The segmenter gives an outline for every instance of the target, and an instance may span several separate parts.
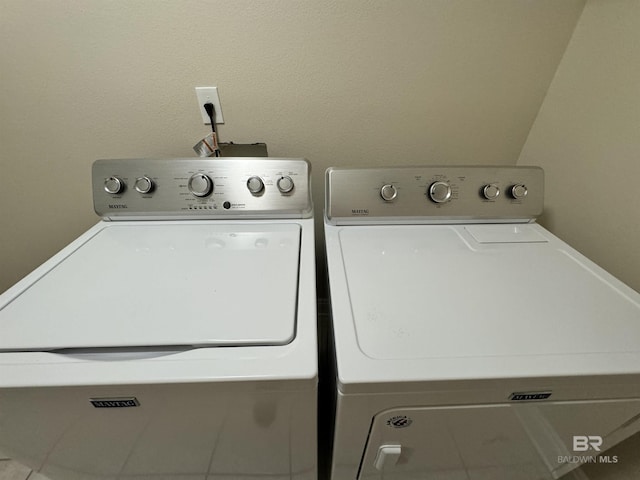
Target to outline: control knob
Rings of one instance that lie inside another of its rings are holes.
[[[146,176],[143,176],[138,178],[137,177],[134,187],[136,191],[142,194],[146,194],[151,192],[154,188],[154,183],[152,179]]]
[[[428,190],[428,194],[432,201],[439,203],[443,203],[448,201],[451,197],[452,193],[451,186],[447,182],[441,181],[437,181],[432,183]]]
[[[381,187],[380,191],[380,195],[384,201],[389,202],[393,201],[397,196],[397,191],[396,187],[390,184],[386,184]]]
[[[293,190],[294,186],[294,183],[292,179],[288,176],[281,176],[277,181],[277,187],[281,193],[285,194],[289,193]]]
[[[210,177],[205,174],[199,173],[191,176],[188,182],[188,188],[191,193],[197,197],[205,197],[209,195],[213,190],[213,182]]]
[[[485,199],[490,200],[494,200],[499,197],[500,193],[500,190],[498,186],[494,184],[488,184],[483,187],[482,192],[483,195]]]
[[[107,193],[112,194],[117,194],[122,192],[125,188],[125,184],[123,180],[116,176],[113,176],[106,179],[104,183],[104,189]]]
[[[511,196],[515,199],[521,199],[527,196],[528,192],[527,187],[523,184],[517,184],[512,186],[510,192],[511,192]]]
[[[251,176],[247,181],[247,187],[251,194],[256,195],[260,194],[264,189],[264,182],[260,177],[256,176]]]

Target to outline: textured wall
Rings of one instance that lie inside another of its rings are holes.
[[[198,115],[193,86],[218,85],[226,124],[220,128],[221,139],[241,142],[266,141],[272,156],[304,156],[313,163],[318,226],[321,222],[323,173],[329,165],[436,163],[515,163],[583,7],[583,0],[485,0],[481,2],[456,0],[247,1],[77,0],[0,0],[0,236],[0,291],[5,289],[97,220],[92,211],[89,181],[91,161],[100,157],[194,156],[191,146],[207,132]]]
[[[541,165],[546,171],[545,213],[540,222],[559,236],[635,289],[640,291],[640,190],[635,183],[640,176],[640,24],[640,2],[634,0],[588,1],[588,3],[517,163]]]
[[[534,164],[542,166],[546,172],[545,213],[539,222],[635,289],[640,292],[640,191],[635,184],[640,175],[640,64],[638,60],[640,40],[640,3],[636,0],[590,0],[587,4],[519,159],[518,164]],[[606,453],[619,459],[618,465],[590,464],[579,470],[585,475],[575,477],[603,480],[634,480],[640,478],[639,433]]]

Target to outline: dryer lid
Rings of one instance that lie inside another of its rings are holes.
[[[566,245],[553,238],[536,225],[432,226],[351,227],[340,230],[340,243],[358,347],[367,357],[380,360],[415,359],[490,358],[533,358],[548,356],[637,352],[640,335],[640,305],[637,295]],[[496,361],[494,375],[509,367],[509,361]],[[472,361],[465,374],[477,366]]]
[[[58,263],[0,310],[0,351],[34,351],[70,349],[200,346],[282,345],[291,342],[295,335],[301,226],[297,224],[216,224],[212,222],[181,222],[177,223],[146,223],[108,225]]]

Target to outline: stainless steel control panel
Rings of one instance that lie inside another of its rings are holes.
[[[544,202],[544,173],[540,167],[462,166],[417,166],[411,167],[367,168],[329,168],[326,173],[325,214],[330,224],[416,223],[519,222],[529,222],[542,213]]]
[[[303,159],[271,158],[226,158],[128,159],[98,160],[93,163],[92,178],[94,208],[98,215],[111,220],[194,218],[307,218],[313,215],[310,185],[310,163]]]

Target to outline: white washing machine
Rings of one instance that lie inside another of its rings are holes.
[[[616,279],[534,222],[543,209],[543,171],[535,167],[421,167],[356,169],[332,168],[326,172],[325,230],[335,359],[335,418],[331,480],[415,479],[480,480],[536,480],[559,478],[584,463],[620,463],[631,460],[606,453],[609,448],[640,430],[640,295]]]
[[[268,479],[317,479],[316,426],[317,398],[317,364],[314,236],[309,163],[301,159],[209,159],[133,160],[99,160],[92,165],[94,201],[100,222],[0,297],[0,450],[52,479],[241,479],[258,477]]]

